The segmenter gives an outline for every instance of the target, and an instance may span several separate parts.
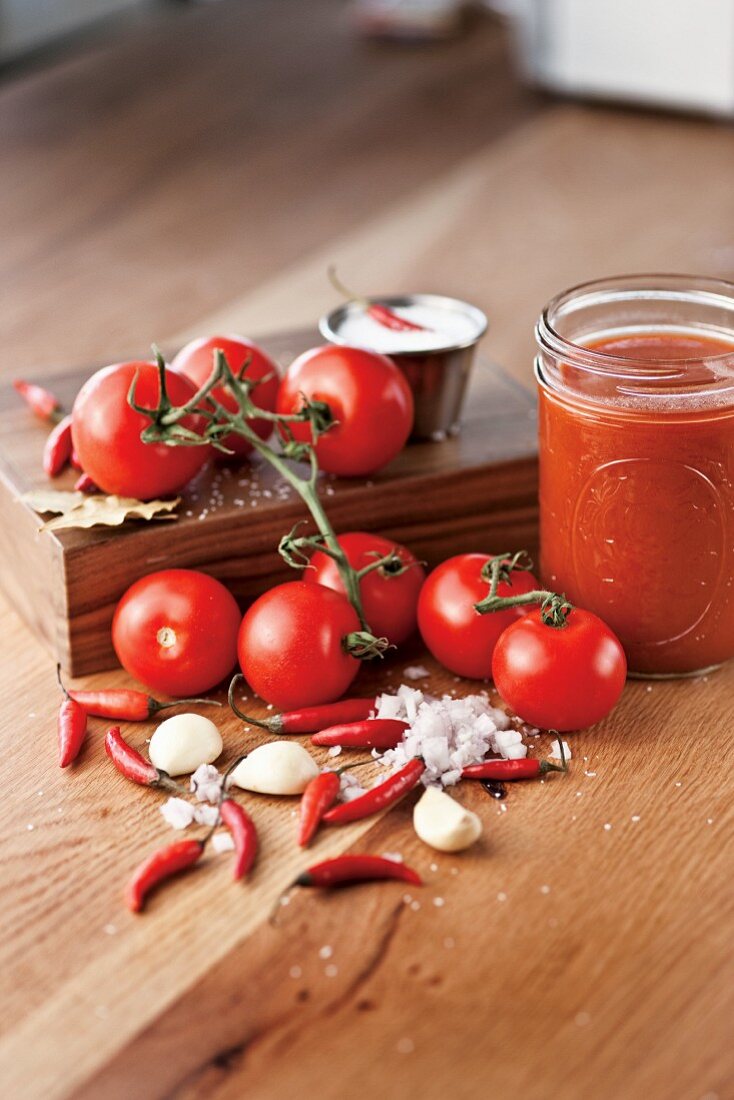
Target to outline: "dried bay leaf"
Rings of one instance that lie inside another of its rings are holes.
[[[39,513],[58,513],[55,518],[42,525],[41,530],[56,530],[72,528],[90,528],[96,526],[121,526],[127,519],[158,520],[176,520],[175,510],[181,498],[165,501],[159,500],[144,502],[131,498],[124,498],[113,495],[87,495],[79,493],[45,490],[36,490],[26,494],[21,498]]]

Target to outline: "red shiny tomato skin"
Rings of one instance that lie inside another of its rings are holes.
[[[494,650],[492,669],[495,685],[505,703],[523,720],[536,727],[564,732],[585,728],[602,720],[616,705],[625,683],[627,664],[621,644],[609,627],[594,614],[579,608],[572,609],[563,628],[555,628],[544,623],[539,609],[535,607],[529,614],[509,627],[501,636]]]
[[[430,573],[421,591],[418,604],[418,625],[424,642],[436,660],[456,675],[474,679],[487,679],[491,677],[492,655],[497,641],[504,630],[527,612],[529,608],[521,607],[480,615],[473,606],[488,595],[489,583],[481,577],[482,568],[490,559],[489,555],[469,552],[446,560]],[[531,572],[520,570],[513,573],[511,586],[501,581],[497,593],[501,596],[523,594],[539,587]]]
[[[358,571],[375,561],[375,554],[382,558],[394,551],[409,568],[397,575],[384,574],[381,570],[373,570],[363,578],[360,585],[364,614],[372,633],[379,637],[386,637],[391,644],[398,645],[407,639],[416,629],[418,597],[425,578],[425,571],[410,550],[398,543],[378,535],[365,532],[348,532],[338,536],[337,540],[344,551],[351,566]],[[317,551],[311,559],[310,566],[304,573],[304,580],[322,584],[344,594],[344,587],[336,562],[327,554]]]
[[[237,374],[249,358],[249,364],[245,372],[245,377],[259,383],[250,393],[254,404],[272,413],[275,409],[279,385],[278,367],[257,345],[245,338],[235,335],[206,337],[194,340],[181,349],[173,360],[172,369],[188,377],[198,389],[207,381],[213,370],[215,349],[222,349],[232,371]],[[252,445],[240,435],[231,432],[222,442],[239,457],[251,453]],[[227,409],[234,412],[238,407],[234,395],[225,387],[218,387],[212,392],[215,399]],[[253,419],[247,422],[262,440],[268,439],[273,429],[273,423],[265,419]]]
[[[328,403],[337,423],[317,440],[316,451],[320,467],[325,472],[345,477],[369,476],[391,462],[405,445],[413,425],[413,396],[407,381],[397,366],[386,356],[365,350],[341,346],[327,345],[305,352],[292,363],[282,381],[278,394],[277,411],[282,414],[293,414],[302,407],[302,395]],[[303,443],[312,439],[310,425],[298,424],[292,427],[294,437]]]
[[[357,615],[345,596],[321,585],[295,581],[279,585],[259,597],[245,613],[238,637],[238,653],[241,669],[250,686],[262,699],[283,711],[336,701],[344,694],[357,674],[360,662],[344,651],[342,643],[346,635],[360,629]]]
[[[145,444],[139,437],[151,420],[129,407],[128,393],[137,372],[136,403],[144,407],[156,408],[160,391],[157,366],[152,362],[133,361],[111,365],[96,372],[82,387],[73,405],[72,435],[74,448],[83,469],[103,492],[143,500],[165,497],[177,492],[191,480],[207,460],[209,447],[170,446],[160,443]],[[189,379],[166,369],[167,394],[173,404],[183,405],[195,395],[195,388]],[[200,433],[205,425],[201,417],[191,416],[182,421],[184,425]]]
[[[134,582],[119,601],[113,620],[112,633],[113,646],[120,662],[128,673],[154,692],[178,697],[197,695],[216,686],[233,670],[237,655],[237,637],[242,616],[233,596],[217,579],[196,570],[172,569],[149,574]]]

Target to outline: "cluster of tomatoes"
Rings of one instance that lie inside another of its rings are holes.
[[[549,626],[539,607],[517,606],[480,615],[475,606],[487,596],[487,554],[463,554],[445,561],[429,575],[408,548],[373,533],[350,532],[337,538],[349,563],[358,573],[382,558],[387,563],[364,573],[359,582],[365,620],[373,634],[398,647],[418,628],[430,653],[453,674],[474,679],[492,679],[506,704],[524,720],[542,728],[573,730],[596,723],[614,707],[625,681],[626,661],[619,640],[595,614],[573,607],[562,626]],[[113,621],[113,644],[127,672],[154,690],[174,696],[208,691],[239,665],[253,690],[265,701],[285,711],[334,701],[347,692],[361,665],[343,643],[363,625],[346,594],[342,576],[332,556],[317,549],[301,580],[278,585],[259,597],[242,618],[233,596],[213,577],[191,570],[167,570],[141,578],[122,597]],[[188,344],[166,370],[170,402],[185,405],[210,375],[214,348],[223,349],[232,370],[258,383],[253,396],[259,408],[288,415],[298,410],[304,397],[328,404],[336,424],[314,443],[321,470],[342,476],[366,476],[393,460],[406,441],[412,426],[412,396],[404,377],[388,358],[352,348],[324,347],[302,354],[279,382],[275,366],[259,348],[243,339],[217,337]],[[155,408],[159,397],[158,371],[153,363],[125,363],[98,372],[81,390],[73,411],[74,445],[84,468],[104,491],[146,499],[179,490],[207,460],[206,448],[142,443],[139,437],[147,419],[128,404],[129,387],[137,373],[136,404]],[[519,568],[498,584],[498,597],[534,592],[539,584],[528,569]],[[234,434],[226,444],[240,456],[250,449],[247,441]],[[261,439],[269,437],[273,420],[251,421]],[[224,388],[213,394],[223,406],[234,408],[235,397]],[[295,423],[293,436],[310,443],[310,424]],[[195,410],[191,415],[191,430],[197,430]]]

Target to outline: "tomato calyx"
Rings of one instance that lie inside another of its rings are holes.
[[[475,610],[480,614],[490,613],[520,606],[539,605],[541,620],[545,625],[555,629],[561,629],[566,626],[568,617],[573,610],[573,605],[562,595],[546,590],[538,589],[512,596],[498,596],[498,588],[501,581],[510,586],[512,582],[512,573],[517,570],[532,570],[533,564],[526,551],[522,550],[512,555],[507,554],[495,555],[482,568],[482,578],[490,583],[490,591],[486,597],[474,605]]]
[[[382,658],[388,649],[394,648],[385,637],[379,638],[368,631],[361,630],[348,633],[342,640],[342,645],[346,653],[360,660]]]

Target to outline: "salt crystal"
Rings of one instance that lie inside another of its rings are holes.
[[[445,898],[438,896],[433,898],[433,902],[434,906],[439,907],[443,907],[445,903]]]
[[[325,960],[330,958],[333,954],[333,948],[329,945],[325,945],[320,948],[318,953],[320,958]]]
[[[108,922],[103,928],[104,933],[110,935],[116,934],[118,928],[114,924]]]
[[[640,815],[632,815],[631,820],[633,822],[639,822],[641,818],[640,819]]]
[[[549,894],[551,889],[549,885],[541,885],[540,890],[541,893],[546,895]]]
[[[333,977],[337,976],[338,972],[338,968],[335,964],[331,964],[326,966],[324,972],[326,977]]]
[[[342,751],[342,746],[338,745],[332,745],[328,750],[328,755],[331,757],[336,757],[340,755]]]
[[[396,1051],[402,1054],[409,1054],[413,1052],[415,1048],[414,1042],[408,1038],[401,1038],[396,1044]]]
[[[299,965],[295,965],[290,968],[289,974],[291,978],[296,979],[300,978],[302,974],[302,969]]]
[[[612,823],[605,823],[604,826],[604,830],[607,831],[611,831],[612,827]]]
[[[170,797],[160,807],[160,811],[168,825],[177,830],[182,830],[188,827],[194,821],[194,810],[191,804],[182,798]]]
[[[583,774],[587,777],[596,777],[598,772],[585,770]]]
[[[503,902],[507,900],[507,894],[504,892],[499,892],[497,895],[497,900],[501,902]]]
[[[382,858],[386,859],[393,862],[400,863],[404,862],[403,856],[397,852],[382,852]]]
[[[34,829],[34,825],[32,824],[28,824],[27,826],[27,830],[30,831],[31,831]]]

